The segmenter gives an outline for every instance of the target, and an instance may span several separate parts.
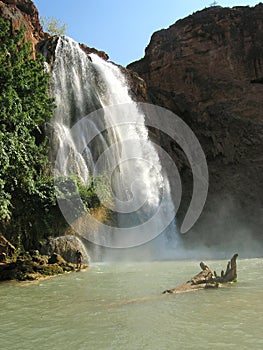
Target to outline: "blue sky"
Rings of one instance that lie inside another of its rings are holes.
[[[144,56],[144,50],[150,40],[151,35],[157,30],[168,27],[179,19],[186,17],[194,12],[210,6],[213,0],[33,0],[41,16],[52,16],[58,19],[62,23],[67,23],[67,35],[77,41],[104,51],[110,56],[110,60],[115,62],[124,66]],[[254,6],[261,1],[243,0],[218,0],[217,4],[223,7],[244,6]]]

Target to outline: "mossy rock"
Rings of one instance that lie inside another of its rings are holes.
[[[64,260],[60,254],[55,253],[54,252],[48,260],[48,264],[57,264],[66,266],[67,264],[65,260]]]
[[[63,274],[64,270],[63,269],[60,265],[56,264],[49,264],[47,265],[37,266],[36,268],[36,272],[37,272],[44,276],[50,276],[58,274]]]

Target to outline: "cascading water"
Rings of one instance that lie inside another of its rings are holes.
[[[110,180],[112,201],[110,209],[117,213],[117,227],[100,224],[95,232],[88,227],[82,228],[76,227],[71,223],[81,236],[101,245],[114,248],[138,246],[151,240],[165,229],[167,220],[172,221],[174,214],[174,207],[171,199],[169,183],[166,175],[162,168],[157,151],[148,136],[148,132],[145,126],[145,117],[129,94],[129,88],[125,78],[118,67],[103,60],[95,54],[87,55],[80,47],[78,43],[67,37],[60,37],[58,41],[55,54],[55,60],[52,70],[52,88],[57,107],[55,113],[53,124],[53,140],[54,148],[59,150],[56,157],[55,173],[62,176],[77,175],[83,183],[87,184],[91,176],[96,177],[106,175]],[[154,250],[154,255],[160,257],[168,237],[163,233],[162,238],[157,239]],[[174,242],[178,239],[175,224],[170,224],[169,229],[172,233]]]

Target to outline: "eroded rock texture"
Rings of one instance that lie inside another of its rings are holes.
[[[252,8],[246,7],[222,8],[218,6],[205,9],[177,22],[168,28],[154,33],[145,51],[145,57],[127,66],[137,72],[146,82],[149,97],[153,103],[167,108],[178,114],[192,129],[198,138],[205,152],[209,167],[210,185],[207,203],[199,222],[194,228],[193,232],[208,245],[221,241],[224,236],[234,241],[239,237],[245,242],[250,236],[262,239],[263,187],[262,183],[263,175],[263,61],[263,3]],[[160,135],[160,141],[176,161],[180,170],[184,183],[184,198],[181,208],[181,216],[188,206],[192,191],[192,181],[191,172],[181,151],[173,141],[164,135]]]
[[[35,50],[35,46],[39,41],[43,40],[49,36],[47,33],[44,33],[39,21],[39,16],[38,11],[34,4],[31,0],[0,0],[0,17],[10,21],[11,25],[13,31],[20,29],[23,27],[25,28],[25,42],[31,42],[33,50]]]
[[[263,211],[263,187],[262,183],[263,155],[263,113],[262,109],[263,81],[263,5],[259,4],[253,8],[247,7],[222,8],[217,6],[205,9],[177,22],[168,28],[154,33],[142,59],[128,66],[129,70],[122,68],[130,84],[132,95],[140,101],[147,101],[164,107],[178,114],[192,129],[200,141],[207,158],[209,170],[209,190],[208,199],[202,215],[192,231],[184,239],[195,244],[199,240],[209,246],[226,241],[229,248],[236,248],[236,241],[243,242],[244,247],[251,242],[249,237],[262,239]],[[11,21],[13,30],[26,26],[25,40],[32,42],[34,48],[43,46],[49,35],[44,33],[39,22],[38,11],[31,0],[0,0],[0,16]],[[178,217],[183,217],[189,204],[192,193],[192,177],[188,162],[182,151],[174,141],[165,135],[155,133],[155,138],[171,155],[178,165],[183,182],[183,198]],[[89,54],[95,50],[82,44],[82,48]],[[103,59],[108,59],[107,53],[98,52]],[[56,37],[50,39],[55,49]]]

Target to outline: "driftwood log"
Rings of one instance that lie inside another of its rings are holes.
[[[214,270],[214,272],[203,262],[200,263],[200,268],[201,266],[202,271],[196,275],[190,280],[183,284],[177,287],[170,289],[164,291],[163,294],[168,294],[184,292],[193,290],[211,288],[216,288],[220,287],[223,283],[236,282],[237,280],[237,269],[236,260],[239,254],[234,254],[230,261],[228,262],[227,266],[226,271],[222,270],[219,276]]]

